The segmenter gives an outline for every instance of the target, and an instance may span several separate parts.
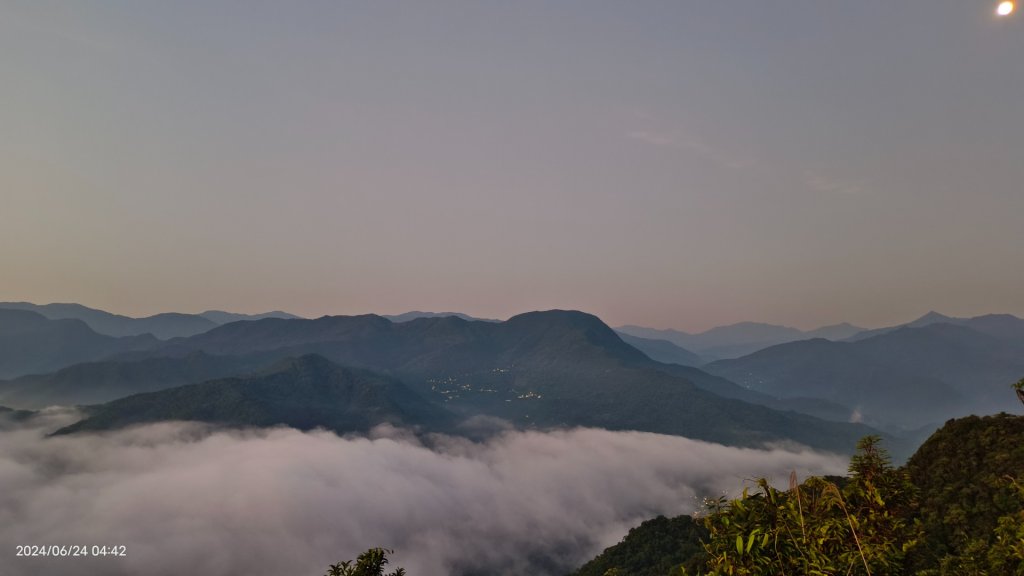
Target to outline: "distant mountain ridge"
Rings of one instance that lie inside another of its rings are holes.
[[[1024,320],[1010,314],[987,314],[974,317],[960,318],[947,316],[934,311],[930,311],[924,315],[910,322],[895,326],[863,331],[848,338],[849,341],[858,341],[888,333],[905,328],[919,328],[937,324],[946,324],[967,327],[982,333],[998,337],[1005,337],[1014,338],[1024,341]]]
[[[259,320],[267,318],[292,319],[301,319],[302,317],[282,311],[274,311],[256,314],[247,314],[227,312],[218,310],[208,310],[198,315],[209,320],[219,325],[239,321],[248,321]]]
[[[839,340],[851,337],[866,330],[848,323],[826,326],[810,331],[804,331],[791,327],[755,322],[741,322],[735,324],[717,327],[696,334],[670,329],[656,329],[632,325],[627,325],[616,328],[618,332],[641,338],[666,340],[689,351],[712,360],[724,358],[736,358],[767,347],[788,342],[816,338]]]
[[[48,374],[34,374],[0,382],[0,404],[22,409],[38,409],[55,404],[70,405],[99,404],[135,394],[149,392],[219,378],[244,374],[272,364],[272,360],[254,356],[217,356],[198,352],[179,357],[158,357],[139,360],[110,360],[79,363]]]
[[[0,402],[20,408],[35,409],[50,405],[87,404],[106,402],[126,396],[200,382],[212,378],[239,375],[267,365],[278,358],[320,350],[325,354],[337,356],[337,348],[344,348],[346,339],[362,340],[357,349],[343,359],[351,364],[366,361],[365,365],[378,370],[390,371],[412,357],[423,356],[423,349],[399,347],[388,332],[393,323],[369,314],[362,317],[326,317],[313,321],[290,323],[283,319],[271,317],[258,326],[226,328],[227,340],[238,346],[224,348],[214,344],[215,354],[205,353],[206,345],[189,348],[183,339],[163,344],[156,341],[141,350],[122,351],[105,358],[88,357],[86,362],[70,366],[51,373],[23,376],[7,381],[0,381]],[[680,364],[655,363],[616,337],[605,337],[599,347],[583,351],[575,361],[584,365],[591,361],[589,354],[608,352],[637,366],[643,363],[718,395],[781,410],[792,410],[843,423],[849,419],[851,409],[821,400],[807,399],[779,399],[740,387],[726,380],[683,365],[685,352],[664,341],[651,341],[646,344],[669,349],[672,357],[657,356],[659,361],[674,361]],[[436,316],[428,319],[417,319],[411,324],[392,327],[415,345],[427,342],[426,350],[434,348],[441,333],[470,329],[460,337],[470,340],[481,337],[486,329],[454,317]],[[459,366],[488,351],[470,351],[466,358],[456,360]],[[489,350],[497,350],[509,344],[491,342]],[[452,368],[441,363],[433,369],[442,371]],[[380,341],[375,341],[371,335],[375,330]],[[551,314],[539,313],[541,317],[554,318]],[[507,400],[519,402],[518,394]],[[568,332],[577,329],[569,325],[564,327]],[[600,331],[608,328],[597,321]],[[353,334],[345,335],[343,330],[354,330]],[[423,374],[412,368],[418,379]]]
[[[168,341],[151,354],[176,356],[200,351],[215,355],[261,354],[280,357],[318,354],[339,365],[374,371],[400,379],[416,392],[438,402],[458,414],[497,416],[521,425],[546,427],[577,426],[643,430],[744,445],[788,439],[819,447],[845,450],[870,429],[843,423],[829,422],[794,412],[783,412],[717,394],[771,400],[690,367],[658,363],[628,344],[598,318],[578,311],[527,312],[500,323],[468,321],[452,316],[423,318],[397,323],[376,315],[322,317],[310,320],[269,319],[228,324],[196,336]]]
[[[948,418],[973,412],[988,413],[1019,408],[1007,392],[1008,386],[1024,373],[1024,321],[1008,315],[990,315],[956,323],[926,323],[917,327],[904,327],[847,342],[833,342],[822,339],[808,340],[777,345],[738,359],[722,360],[703,366],[708,371],[747,387],[770,395],[816,397],[858,408],[868,421],[916,425],[941,422]]]
[[[83,363],[47,374],[0,382],[0,398],[19,407],[33,408],[49,404],[87,403],[172,390],[225,375],[238,377],[278,360],[318,354],[335,364],[373,372],[402,382],[420,395],[464,417],[476,415],[496,416],[526,427],[586,426],[653,431],[742,445],[791,440],[826,449],[844,449],[870,429],[784,411],[795,405],[744,389],[693,367],[658,363],[625,342],[596,316],[572,311],[527,312],[500,323],[469,321],[447,315],[396,323],[379,316],[324,317],[312,320],[271,318],[227,324],[195,336],[161,341],[147,335],[145,346],[82,359]],[[48,320],[32,312],[0,310],[4,313],[28,315],[45,324],[71,323],[101,339],[118,340],[93,333],[81,320]],[[837,409],[821,403],[808,410],[834,413]]]
[[[383,315],[381,316],[393,322],[400,323],[423,318],[456,317],[468,321],[495,322],[500,322],[500,320],[479,318],[462,313],[454,312],[435,312],[412,311],[394,315]]]
[[[148,336],[117,340],[98,333],[74,320],[47,320],[0,307],[0,328],[13,344],[0,352],[0,379],[0,402],[31,410],[50,404],[87,404],[249,372],[283,357],[317,353],[341,364],[390,374],[459,411],[483,411],[522,423],[552,424],[600,420],[598,412],[583,414],[568,398],[580,395],[605,403],[594,391],[610,392],[613,382],[638,382],[653,389],[673,381],[684,381],[723,398],[845,422],[862,418],[880,425],[925,426],[940,417],[961,415],[964,405],[983,411],[999,408],[1002,382],[1020,368],[1018,349],[1024,349],[1024,321],[1006,313],[959,319],[932,312],[905,325],[931,328],[927,342],[903,336],[849,349],[830,344],[853,344],[913,328],[894,328],[863,332],[841,341],[797,340],[778,349],[700,368],[706,359],[671,342],[615,333],[596,317],[572,311],[533,312],[516,316],[505,322],[468,320],[465,314],[414,312],[388,318],[372,315],[302,319],[280,311],[250,316],[207,310],[203,322],[233,321],[193,336],[160,341]],[[720,344],[739,333],[749,340],[819,333],[838,338],[856,329],[847,323],[806,332],[764,324],[745,323],[704,332]],[[40,338],[15,318],[29,318],[56,334],[77,333],[75,345]],[[51,314],[98,314],[101,319],[114,315],[76,305],[43,305]],[[582,376],[598,385],[593,391],[565,384]],[[614,425],[624,425],[624,405],[609,413]],[[654,426],[662,430],[681,430],[687,426],[658,422]],[[522,401],[543,395],[542,411]],[[555,392],[566,394],[553,409]],[[660,374],[650,379],[639,375],[650,370]]]
[[[859,341],[903,328],[917,328],[939,323],[967,326],[980,332],[992,334],[1011,333],[1017,330],[1017,325],[1024,321],[1010,314],[990,314],[966,318],[951,317],[931,310],[919,318],[903,324],[873,329],[862,328],[845,322],[806,331],[786,326],[754,322],[742,322],[730,325],[716,327],[699,333],[692,333],[671,329],[657,329],[627,324],[614,329],[619,333],[641,338],[668,341],[709,361],[738,358],[769,347],[791,342],[821,338],[833,341]]]
[[[667,340],[637,337],[623,332],[618,332],[619,336],[627,343],[643,352],[653,360],[669,364],[677,364],[685,366],[700,366],[706,362],[702,357]]]
[[[706,360],[736,358],[773,345],[806,339],[821,338],[835,341],[864,339],[905,327],[920,327],[936,323],[964,325],[986,332],[982,325],[1021,321],[1010,314],[992,314],[970,318],[955,318],[932,311],[915,320],[899,325],[874,329],[861,328],[845,322],[806,331],[786,326],[754,322],[743,322],[713,328],[696,334],[672,329],[656,329],[633,325],[616,327],[617,332],[637,338],[666,341]],[[171,312],[136,318],[112,313],[74,303],[37,304],[26,302],[0,302],[0,309],[26,310],[36,312],[50,319],[77,319],[83,321],[98,333],[118,337],[151,334],[162,340],[197,335],[223,324],[239,321],[252,321],[270,318],[283,319],[304,319],[300,316],[281,311],[247,314],[210,310],[197,314]],[[400,323],[422,318],[456,317],[464,320],[497,323],[501,320],[474,317],[460,312],[437,312],[412,311],[400,314],[380,316],[393,322]],[[648,348],[665,346],[646,342]]]
[[[5,406],[0,405],[0,431],[29,419],[33,417],[36,413],[31,411],[13,409]]]
[[[70,319],[81,320],[98,333],[114,337],[135,336],[150,334],[162,340],[199,334],[222,324],[242,320],[254,320],[268,317],[283,318],[298,318],[297,316],[278,311],[253,315],[239,314],[214,310],[198,314],[176,313],[163,313],[141,318],[135,318],[108,312],[73,303],[57,303],[41,305],[25,302],[1,302],[0,309],[25,310],[35,312],[51,320]]]
[[[365,432],[377,425],[426,426],[434,430],[446,430],[454,424],[455,416],[419,396],[399,381],[376,373],[337,366],[317,354],[282,360],[263,372],[247,376],[221,379],[132,396],[91,408],[89,417],[58,431],[58,435],[90,430],[109,430],[137,424],[173,420],[196,421],[232,427],[264,427],[282,425],[304,430],[322,427],[338,433]]]
[[[153,349],[160,343],[152,335],[120,337],[114,337],[97,333],[81,320],[71,319],[51,320],[35,312],[26,310],[0,309],[0,378],[9,378],[30,374],[48,373],[78,363],[96,360],[120,353]]]
[[[0,309],[12,309],[32,311],[52,320],[73,319],[82,321],[95,331],[101,334],[118,337],[135,336],[150,334],[160,339],[197,334],[218,326],[215,322],[196,315],[175,313],[167,313],[141,318],[133,318],[86,307],[78,304],[66,304],[62,303],[39,305],[23,302],[0,303]]]

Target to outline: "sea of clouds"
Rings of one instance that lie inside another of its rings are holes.
[[[742,449],[658,434],[582,429],[543,432],[506,430],[481,442],[446,436],[422,437],[383,427],[364,437],[292,430],[224,431],[187,423],[156,424],[105,434],[47,437],[47,433],[78,418],[73,410],[52,409],[27,422],[0,424],[0,573],[7,575],[174,575],[319,576],[331,564],[375,545],[395,549],[393,566],[405,566],[410,576],[564,574],[621,539],[628,529],[653,516],[692,513],[704,497],[738,492],[758,475],[785,481],[793,469],[802,475],[844,472],[846,458],[793,447]],[[73,558],[15,557],[16,545],[126,545],[127,557]]]

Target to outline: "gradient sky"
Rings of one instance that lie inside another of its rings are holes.
[[[609,321],[694,330],[744,319],[809,327],[846,320],[868,326],[904,321],[933,308],[956,316],[998,311],[1024,315],[1024,14],[997,20],[994,0],[935,0],[575,2],[146,2],[4,1],[0,17],[0,300],[73,301],[132,315],[217,308],[249,312],[280,308],[305,315],[452,309],[490,318],[553,307],[589,310]]]

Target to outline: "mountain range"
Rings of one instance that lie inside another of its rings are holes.
[[[597,317],[567,310],[521,314],[501,323],[470,322],[454,317],[424,318],[397,324],[376,316],[330,317],[304,321],[263,320],[259,322],[227,325],[188,339],[168,342],[164,353],[181,353],[202,350],[212,354],[276,353],[294,355],[316,352],[338,363],[384,372],[399,377],[417,391],[441,400],[451,410],[466,415],[481,413],[504,418],[520,424],[543,426],[583,425],[619,429],[648,430],[735,443],[757,441],[781,434],[796,434],[806,442],[830,441],[824,437],[811,439],[810,429],[832,436],[834,426],[800,414],[779,412],[710,393],[699,385],[732,389],[736,395],[746,394],[742,389],[695,369],[667,366],[654,361],[624,342]],[[799,421],[807,430],[797,431]]]
[[[302,317],[282,311],[273,311],[264,313],[252,314],[247,314],[227,312],[218,310],[208,310],[198,315],[209,320],[219,325],[233,322],[242,321],[260,320],[267,318],[292,319],[299,319]]]
[[[0,378],[8,378],[28,374],[49,372],[74,364],[113,355],[122,352],[150,349],[160,343],[153,335],[117,337],[98,334],[83,321],[72,319],[50,320],[37,313],[25,310],[0,309]]]
[[[383,315],[381,316],[393,322],[400,323],[422,318],[455,317],[469,321],[500,322],[500,320],[479,318],[462,313],[456,312],[433,312],[411,311],[395,315]]]
[[[117,337],[134,336],[149,334],[163,340],[175,337],[185,337],[201,333],[225,323],[243,320],[255,320],[269,317],[280,318],[299,318],[296,316],[278,311],[253,315],[239,314],[214,310],[198,314],[164,313],[141,318],[135,318],[111,313],[72,303],[57,303],[41,305],[24,302],[1,302],[0,309],[32,311],[52,320],[67,319],[80,320],[88,325],[91,329],[100,334]]]
[[[903,327],[847,342],[838,342],[816,339],[777,345],[738,359],[722,360],[703,366],[705,370],[753,390],[780,397],[795,396],[821,398],[855,408],[865,421],[877,425],[918,426],[973,412],[986,414],[1018,408],[1008,392],[1008,385],[1024,375],[1024,320],[1008,315],[991,315],[949,323],[925,323],[915,327]]]
[[[627,325],[616,328],[618,332],[636,337],[667,341],[709,360],[739,357],[770,346],[793,341],[817,338],[826,338],[832,340],[840,340],[855,336],[866,329],[845,323],[822,327],[811,331],[804,331],[791,327],[755,322],[743,322],[719,327],[693,334],[672,329],[656,329],[632,325]]]
[[[232,407],[251,406],[234,395],[203,392],[201,403],[184,403],[183,399],[202,390],[236,390],[240,385],[231,377],[247,383],[251,375],[271,364],[316,355],[333,366],[401,383],[429,405],[438,405],[462,420],[481,415],[504,419],[522,427],[584,426],[653,431],[740,445],[790,440],[825,449],[846,450],[870,428],[822,419],[790,410],[793,404],[745,389],[695,368],[657,362],[628,344],[598,318],[580,312],[552,311],[522,314],[503,322],[468,321],[449,315],[397,323],[378,316],[324,317],[312,320],[271,318],[226,324],[195,336],[160,341],[148,336],[144,346],[94,358],[47,375],[22,377],[0,384],[1,402],[21,409],[55,403],[90,403],[95,416],[108,414],[82,428],[97,429],[129,421],[123,414],[137,410],[156,418],[207,419],[203,414],[216,413],[223,422]],[[320,426],[344,429],[330,414],[313,411]],[[50,320],[34,315],[40,323],[62,323],[79,321]],[[290,375],[275,379],[281,387]],[[202,383],[207,388],[180,389]],[[230,404],[218,409],[214,405],[222,400]]]
[[[782,343],[739,358],[704,363],[704,358],[671,342],[615,332],[591,314],[557,310],[521,314],[503,322],[470,320],[459,314],[415,312],[390,318],[371,315],[303,319],[277,312],[218,325],[198,334],[161,340],[151,335],[115,337],[99,333],[80,319],[49,319],[36,312],[0,308],[0,379],[0,404],[20,409],[37,409],[54,404],[103,406],[129,397],[258,374],[277,363],[315,355],[342,369],[366,371],[401,383],[426,403],[438,405],[458,419],[487,415],[527,427],[585,426],[653,431],[740,445],[754,445],[767,441],[793,440],[817,447],[846,450],[870,428],[848,424],[857,421],[902,435],[972,411],[991,413],[1014,406],[1005,387],[1024,373],[1024,320],[1006,314],[956,319],[932,313],[902,327],[856,334],[841,341],[813,338]],[[757,341],[774,331],[765,325],[740,325],[731,329],[741,337]],[[815,331],[839,338],[855,328],[843,326]],[[206,313],[218,321],[238,320],[238,314]],[[713,334],[721,346],[730,331],[722,328]],[[88,316],[90,309],[70,304],[68,309]]]
[[[203,343],[201,338],[164,343],[150,339],[144,348],[72,365],[47,374],[31,374],[0,382],[0,403],[24,409],[36,409],[55,404],[97,404],[138,393],[150,392],[216,378],[246,373],[289,355],[317,351],[331,355],[344,351],[345,330],[355,330],[357,339],[380,339],[369,343],[355,343],[379,354],[389,353],[410,357],[423,355],[421,348],[403,349],[407,344],[397,345],[387,321],[375,316],[359,317],[329,317],[297,324],[272,322],[265,326],[243,326],[227,329],[229,343],[237,341],[239,346],[226,348],[217,344]],[[724,398],[735,399],[780,410],[793,410],[830,420],[847,421],[852,413],[849,408],[818,399],[798,398],[781,399],[743,388],[724,379],[685,365],[654,362],[614,339],[608,338],[634,363],[643,363]],[[438,318],[407,327],[403,325],[391,329],[406,340],[429,349],[438,345],[437,335],[447,330],[442,326],[432,328],[432,335],[421,335],[409,329],[426,324],[464,326],[468,324],[456,318],[443,321]],[[398,360],[383,356],[376,358],[358,349],[351,355],[338,358],[358,364],[364,356],[372,361],[365,365],[386,371],[399,364]],[[438,391],[447,396],[455,394],[428,374],[432,394]],[[266,334],[255,336],[253,342],[243,342],[237,334],[256,331],[266,327]],[[589,351],[572,360],[584,366],[589,362]],[[292,332],[295,340],[279,341],[286,331]],[[39,320],[57,327],[67,322]],[[373,335],[364,325],[375,326],[377,334]],[[492,378],[495,374],[486,374],[475,378]],[[470,394],[471,390],[463,389],[458,394]],[[444,360],[436,370],[444,370]],[[499,348],[505,345],[499,343],[491,346]],[[500,376],[508,370],[498,370]],[[93,335],[101,340],[108,337]],[[445,398],[458,403],[459,399]]]
[[[433,430],[446,430],[456,421],[452,414],[420,397],[399,381],[367,371],[340,367],[317,355],[307,355],[282,361],[262,372],[248,376],[220,379],[131,396],[89,409],[87,418],[58,431],[58,435],[90,430],[109,430],[142,423],[176,420],[201,422],[232,427],[256,427],[287,426],[303,430],[323,428],[339,433],[365,432],[375,426],[386,423],[398,426],[427,427]]]
[[[47,374],[31,374],[0,382],[0,405],[9,405],[24,409],[38,409],[55,404],[70,405],[98,404],[131,395],[246,373],[268,366],[275,360],[258,356],[217,356],[198,351],[184,356],[172,357],[159,356],[141,359],[128,358],[78,363]]]
[[[859,341],[904,328],[918,328],[934,324],[950,324],[970,327],[982,332],[1001,329],[1016,317],[1004,314],[993,314],[969,318],[958,318],[931,311],[916,319],[899,325],[870,329],[862,328],[845,322],[805,331],[790,327],[765,323],[745,322],[717,327],[696,334],[672,329],[657,329],[632,325],[621,326],[615,329],[621,334],[652,340],[667,341],[701,358],[704,363],[716,360],[738,358],[772,346],[796,341],[820,338],[832,341]]]
[[[935,311],[931,311],[911,322],[895,326],[863,331],[845,340],[858,341],[895,331],[904,328],[919,328],[937,324],[946,324],[967,327],[977,331],[997,337],[1006,337],[1019,341],[1023,338],[1021,326],[1024,320],[1008,314],[988,314],[975,317],[962,318],[946,316]]]
[[[706,363],[706,359],[667,340],[646,338],[635,336],[619,331],[618,334],[623,341],[643,352],[652,359],[667,364],[677,364],[685,366],[699,366]]]
[[[37,413],[30,411],[12,409],[4,406],[0,406],[0,431],[19,426],[21,422],[25,421],[34,417]]]

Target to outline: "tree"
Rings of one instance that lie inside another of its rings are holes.
[[[406,571],[402,568],[397,568],[393,571],[385,575],[384,568],[389,562],[387,555],[392,554],[392,550],[380,548],[371,548],[359,555],[355,561],[343,561],[330,565],[328,571],[325,576],[404,576]]]
[[[1024,576],[1024,417],[1002,414],[990,416],[970,416],[949,421],[929,438],[902,468],[894,468],[878,437],[866,437],[859,442],[846,477],[809,478],[800,485],[792,474],[788,490],[778,490],[762,479],[737,499],[718,498],[705,503],[704,525],[709,529],[703,540],[704,555],[687,558],[682,574],[729,575],[803,575]],[[641,551],[646,544],[669,533],[662,531],[640,534],[630,547]],[[638,556],[636,565],[648,570],[662,563]],[[600,576],[610,567],[622,568],[622,563],[605,563],[593,574]],[[673,574],[680,575],[678,560],[673,559]],[[1024,390],[1024,380],[1013,387]]]
[[[866,437],[860,443],[850,466],[851,478],[844,488],[822,478],[813,477],[800,484],[792,476],[789,491],[774,489],[764,478],[757,481],[758,493],[750,494],[746,489],[739,500],[714,502],[705,521],[710,535],[705,547],[708,557],[707,567],[710,575],[750,576],[766,574],[865,575],[897,575],[905,573],[905,555],[916,546],[919,538],[919,525],[907,519],[915,501],[915,492],[904,471],[893,468],[877,437]]]
[[[915,551],[915,566],[920,569],[936,569],[935,574],[978,574],[984,571],[990,576],[1006,574],[1004,570],[985,566],[987,551],[996,545],[1000,523],[1007,523],[1024,512],[1024,496],[1010,479],[1024,480],[1024,418],[1004,413],[990,416],[970,416],[950,421],[928,439],[908,461],[906,468],[919,492],[919,506],[913,517],[920,522],[925,535],[924,542]]]
[[[1015,389],[1018,399],[1024,404],[1024,378],[1022,378],[1011,386]]]
[[[994,533],[994,540],[988,547],[986,556],[989,566],[989,575],[1003,574],[1017,576],[1024,574],[1024,508],[999,518],[997,527]],[[1021,501],[1024,501],[1024,477],[1018,479],[1008,478]]]

